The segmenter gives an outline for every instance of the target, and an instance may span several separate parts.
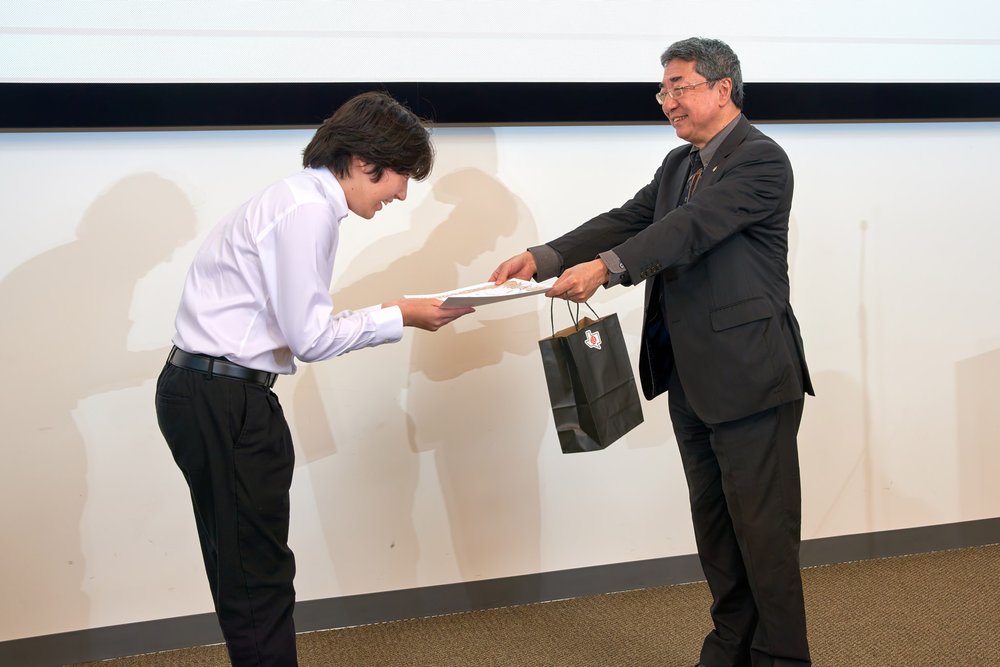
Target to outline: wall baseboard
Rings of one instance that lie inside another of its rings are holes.
[[[294,621],[299,632],[313,631],[585,596],[699,581],[704,579],[695,554],[478,581],[298,602]],[[0,642],[0,664],[24,667],[49,667],[223,642],[214,614],[199,614]],[[816,539],[802,542],[801,566],[808,567],[1000,543],[1000,517],[966,522]]]

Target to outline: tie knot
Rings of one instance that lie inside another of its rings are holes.
[[[692,150],[689,155],[692,173],[702,168],[703,166],[699,150]]]

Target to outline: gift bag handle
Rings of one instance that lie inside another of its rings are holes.
[[[574,323],[574,327],[576,331],[580,331],[579,320],[579,314],[580,304],[576,303],[576,312],[574,313],[569,301],[567,299],[566,303],[568,311]],[[554,321],[554,306],[555,298],[550,298],[550,325],[552,329],[552,335],[555,336]],[[584,303],[597,319],[600,319],[600,317],[589,304],[588,301]]]

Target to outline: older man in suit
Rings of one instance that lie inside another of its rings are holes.
[[[742,116],[743,88],[739,60],[729,46],[717,40],[693,38],[672,44],[662,55],[663,77],[657,100],[679,137],[689,143],[668,153],[651,182],[621,207],[603,213],[557,239],[512,257],[497,268],[491,279],[560,276],[547,295],[582,303],[601,286],[645,284],[645,314],[639,372],[647,400],[668,390],[669,410],[687,480],[698,553],[713,596],[711,611],[714,627],[703,642],[699,664],[711,667],[810,665],[799,563],[801,496],[796,437],[806,392],[812,393],[799,328],[790,304],[787,266],[788,228],[793,186],[792,170],[784,150]]]

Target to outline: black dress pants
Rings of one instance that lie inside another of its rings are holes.
[[[803,403],[801,399],[731,422],[707,425],[693,412],[675,371],[668,387],[670,413],[687,481],[698,553],[714,601],[711,610],[714,627],[704,641],[699,661],[708,667],[797,667],[810,665],[799,557],[801,526],[801,498],[797,438]]]
[[[294,465],[294,452],[290,433],[276,394],[264,386],[166,365],[158,378],[155,403],[159,427],[189,487],[206,570],[216,611],[233,666],[238,667],[294,667],[297,663],[293,618],[295,562],[287,543],[289,524],[289,491]]]

